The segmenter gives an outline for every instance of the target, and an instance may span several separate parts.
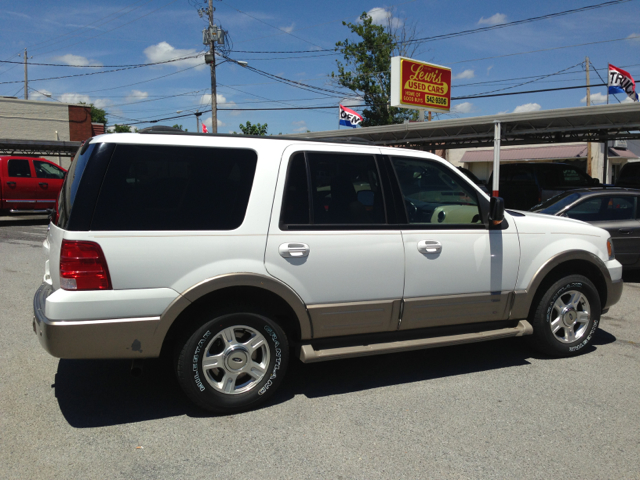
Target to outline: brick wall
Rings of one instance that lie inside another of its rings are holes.
[[[83,141],[91,137],[92,137],[92,124],[91,120],[90,107],[77,105],[69,105],[68,108],[69,123],[70,141]]]

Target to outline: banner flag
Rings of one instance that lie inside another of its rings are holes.
[[[202,124],[202,133],[209,133],[207,128],[205,124],[203,122]]]
[[[638,102],[638,94],[636,93],[635,82],[632,76],[626,71],[609,64],[608,77],[608,93],[611,94],[617,94],[615,93],[625,94],[634,101]]]
[[[362,116],[356,112],[346,107],[343,107],[340,103],[339,116],[339,125],[356,128],[357,124],[364,120]]]

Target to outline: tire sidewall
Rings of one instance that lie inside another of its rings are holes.
[[[534,327],[534,331],[545,344],[544,350],[554,355],[571,356],[581,353],[591,342],[599,326],[601,307],[599,295],[593,284],[585,277],[574,275],[562,279],[553,284],[543,297],[537,312]],[[590,318],[587,327],[587,334],[574,342],[570,343],[563,343],[559,341],[551,330],[550,324],[552,320],[553,307],[558,298],[569,291],[578,291],[586,297],[589,303],[590,311]]]
[[[192,334],[184,344],[177,363],[176,369],[180,383],[185,392],[193,401],[203,408],[220,413],[233,412],[249,408],[255,404],[262,403],[274,393],[283,380],[288,362],[289,349],[286,336],[279,326],[268,318],[254,313],[232,313],[207,321]],[[249,391],[238,394],[225,394],[216,390],[208,383],[202,368],[202,358],[209,343],[220,331],[232,326],[245,326],[253,328],[262,334],[266,339],[270,354],[270,358],[266,376]]]

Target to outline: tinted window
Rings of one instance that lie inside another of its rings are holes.
[[[60,179],[64,178],[65,171],[56,166],[47,162],[40,161],[34,160],[33,162],[35,171],[38,178]]]
[[[286,184],[283,205],[281,216],[281,223],[288,225],[306,225],[310,223],[309,197],[308,182],[305,158],[303,153],[298,153],[291,159]]]
[[[69,218],[81,179],[88,162],[95,149],[97,144],[91,144],[87,147],[85,143],[85,147],[81,148],[72,162],[60,192],[58,204],[58,220],[57,225],[63,228],[67,228]]]
[[[587,175],[574,167],[563,165],[546,165],[542,166],[539,166],[539,172],[542,188],[565,187],[569,186],[573,187],[588,186],[592,183]]]
[[[253,150],[192,147],[129,145],[118,145],[111,159],[102,186],[91,226],[91,230],[230,230],[239,227],[244,219],[256,168],[257,156]]]
[[[381,224],[386,222],[384,204],[377,165],[374,156],[337,153],[318,153],[309,152],[296,154],[290,162],[280,223],[287,228],[291,225],[354,225]]]
[[[383,200],[376,163],[374,157],[366,155],[311,153],[307,153],[311,183],[311,187],[313,207],[313,224],[368,224],[385,223]]]
[[[636,188],[640,186],[640,161],[635,163],[629,163],[624,166],[621,171],[618,179],[616,183],[618,185],[627,185],[636,187]]]
[[[31,177],[31,173],[30,169],[29,160],[24,159],[20,160],[16,159],[8,160],[8,173],[9,177],[20,177],[24,178],[27,177]]]
[[[409,222],[413,224],[464,224],[481,223],[481,219],[476,192],[473,188],[452,172],[445,166],[435,162],[404,157],[393,157],[392,160],[404,199]]]

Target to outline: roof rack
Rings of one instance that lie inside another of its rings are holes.
[[[184,131],[180,129],[173,127],[158,125],[138,130],[137,133],[146,134],[164,134],[194,136],[217,137],[234,137],[251,138],[275,140],[291,140],[300,142],[307,141],[317,143],[334,143],[368,145],[375,145],[375,143],[366,139],[355,137],[339,137],[317,138],[292,137],[285,135],[272,135],[262,136],[238,134],[205,133]]]

